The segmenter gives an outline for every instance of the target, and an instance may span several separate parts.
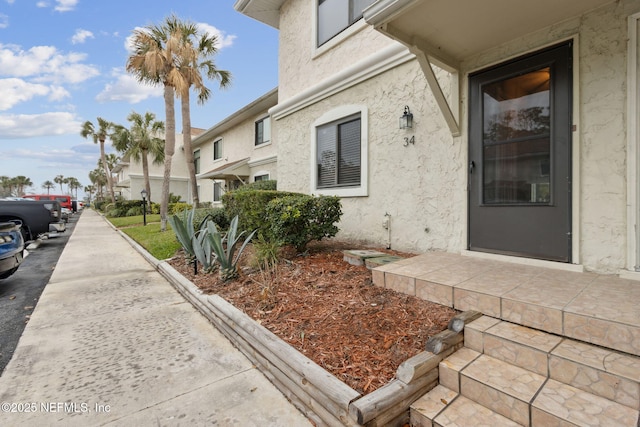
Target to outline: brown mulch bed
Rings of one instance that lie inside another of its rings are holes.
[[[206,293],[218,294],[355,390],[366,395],[392,380],[398,367],[402,362],[424,350],[427,339],[445,329],[449,320],[456,313],[453,309],[373,285],[370,271],[365,266],[354,266],[343,260],[343,249],[362,249],[362,247],[335,242],[312,245],[306,255],[284,254],[275,271],[269,272],[244,267],[238,279],[227,283],[220,282],[217,273],[193,275],[193,265],[187,263],[184,256],[176,256],[168,263]],[[249,266],[251,258],[250,249],[240,262]],[[375,248],[380,251],[395,254],[400,253]]]

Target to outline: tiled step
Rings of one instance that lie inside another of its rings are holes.
[[[530,404],[544,384],[546,377],[483,354],[461,371],[460,386],[460,394],[522,425],[528,425],[530,417]]]
[[[532,426],[604,426],[618,426],[622,427],[626,426],[635,427],[639,422],[639,412],[628,407],[559,382],[554,380],[548,380],[533,403],[532,408]]]
[[[439,385],[426,395],[416,401],[411,407],[411,427],[477,427],[481,426],[500,427],[516,427],[520,426],[513,421],[494,412],[489,409],[470,400],[443,386]]]
[[[467,325],[465,332],[465,345],[492,357],[529,370],[624,405],[634,409],[640,409],[640,358],[589,344],[576,341],[485,316]]]
[[[517,425],[548,426],[621,426],[640,427],[640,357],[621,353],[484,316],[465,326],[465,346],[442,361],[439,366],[440,385],[412,405],[411,414],[413,426],[508,425],[505,420],[486,422],[472,417],[504,417]]]

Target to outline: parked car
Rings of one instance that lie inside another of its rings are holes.
[[[0,200],[0,222],[5,222],[20,221],[22,224],[21,231],[24,241],[27,242],[37,239],[40,235],[46,235],[51,232],[64,232],[66,229],[66,225],[62,218],[62,209],[59,202],[55,200],[47,201],[23,200]]]
[[[34,199],[35,200],[57,200],[63,208],[70,209],[68,210],[73,211],[72,204],[71,196],[67,195],[61,195],[39,194],[30,194],[28,195],[24,195],[24,198]]]
[[[23,260],[24,252],[24,241],[20,230],[22,224],[17,221],[15,222],[4,222],[0,223],[0,279],[4,279],[15,273]]]

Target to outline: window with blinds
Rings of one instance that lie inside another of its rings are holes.
[[[222,139],[214,141],[213,146],[213,160],[217,160],[222,158]]]
[[[213,195],[213,201],[218,202],[222,200],[222,184],[223,183],[215,181],[217,182],[214,182]]]
[[[193,156],[195,172],[197,174],[201,173],[200,172],[200,150],[196,150],[195,152],[194,150]]]
[[[317,128],[317,151],[316,155],[317,169],[317,188],[352,187],[359,186],[361,182],[361,122],[360,113],[322,126]]]
[[[374,3],[374,0],[318,0],[317,18],[318,22],[317,27],[318,31],[317,38],[317,45],[320,46],[362,18],[364,9]]]

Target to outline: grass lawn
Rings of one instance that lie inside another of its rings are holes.
[[[147,226],[143,226],[143,215],[138,216],[115,218],[107,218],[111,223],[146,249],[151,255],[160,260],[166,259],[172,257],[175,253],[181,247],[174,234],[169,224],[167,224],[167,232],[160,232],[160,215],[147,215]]]

